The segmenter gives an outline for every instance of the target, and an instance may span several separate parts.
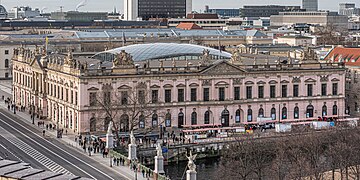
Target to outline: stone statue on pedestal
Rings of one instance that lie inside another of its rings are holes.
[[[233,52],[230,62],[233,64],[242,64],[241,56],[240,55],[239,49],[237,49]]]
[[[209,65],[211,63],[210,60],[211,59],[210,55],[210,51],[208,49],[204,49],[203,52],[203,54],[201,58],[201,64],[204,65]]]
[[[189,161],[188,160],[188,165],[187,165],[190,171],[196,171],[196,166],[194,162],[195,159],[197,155],[198,154],[192,155],[192,151],[190,151],[190,155],[189,156],[185,156],[187,157]]]
[[[133,131],[131,131],[130,136],[130,143],[134,145],[136,145],[136,139],[134,135]]]
[[[156,146],[157,156],[159,157],[163,156],[162,153],[162,149],[160,143],[158,142]]]

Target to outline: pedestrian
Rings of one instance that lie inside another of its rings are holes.
[[[48,124],[46,124],[46,130],[48,130]]]
[[[150,168],[147,172],[148,174],[149,179],[150,178],[151,172]]]
[[[65,133],[67,136],[67,132],[68,132],[66,128]]]
[[[89,156],[91,156],[92,147],[90,146],[89,145],[88,150]]]
[[[119,166],[120,160],[120,158],[117,158],[116,161],[117,166]]]
[[[77,136],[75,136],[75,143],[77,143]]]
[[[133,169],[135,172],[137,168],[135,162],[133,165]]]
[[[86,144],[84,142],[83,147],[85,154],[86,152]]]
[[[102,153],[104,159],[105,157],[105,151],[103,149]]]
[[[145,179],[145,171],[146,170],[142,169],[142,174]]]
[[[43,130],[43,136],[45,136],[45,130]]]

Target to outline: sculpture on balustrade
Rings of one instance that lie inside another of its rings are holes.
[[[202,53],[201,62],[200,60],[201,65],[205,65],[206,66],[212,63],[209,61],[211,60],[210,51],[208,49],[204,49]]]
[[[133,66],[134,64],[132,56],[124,50],[121,50],[121,52],[116,54],[114,59],[113,62],[113,67],[129,66]]]
[[[230,63],[235,64],[243,64],[243,61],[242,61],[239,49],[236,49],[233,53],[230,60]]]

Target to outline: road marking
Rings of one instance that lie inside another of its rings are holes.
[[[74,175],[58,164],[39,152],[18,138],[0,126],[0,130],[1,132],[0,136],[4,137],[6,140],[15,146],[20,150],[27,154],[35,160],[50,170],[57,173],[61,173],[70,175]]]
[[[105,173],[96,168],[88,163],[77,157],[64,150],[46,139],[39,135],[33,132],[26,127],[19,123],[15,121],[11,121],[13,122],[25,129],[31,133],[55,147],[66,154],[77,160],[98,172],[103,175],[112,180],[114,180],[114,179]],[[78,169],[89,176],[93,179],[97,179],[91,175],[87,172],[70,162],[57,154],[50,150],[46,147],[36,141],[35,141],[28,136],[22,132],[18,130],[3,120],[3,124],[4,123],[32,141],[48,151],[53,154],[70,164]],[[0,114],[7,118],[11,120],[11,118],[3,113],[1,111]],[[126,176],[125,178],[127,178]]]
[[[4,146],[0,143],[0,146],[8,152],[13,156],[19,160],[21,162],[23,162],[23,160],[22,160],[12,152],[10,151]],[[4,159],[6,158],[5,156]]]

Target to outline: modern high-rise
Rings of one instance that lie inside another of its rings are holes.
[[[139,18],[144,19],[142,20],[147,20],[151,18],[173,18],[186,17],[186,15],[192,12],[192,0],[124,0],[124,20],[135,20]]]
[[[253,6],[253,5],[251,6],[243,6],[243,8],[240,8],[240,16],[243,17],[269,17],[272,15],[278,15],[280,11],[281,12],[298,11],[304,11],[299,7],[301,6],[289,6],[271,5],[259,5]]]
[[[305,11],[318,11],[318,0],[302,0],[302,8],[305,9],[307,10]]]

